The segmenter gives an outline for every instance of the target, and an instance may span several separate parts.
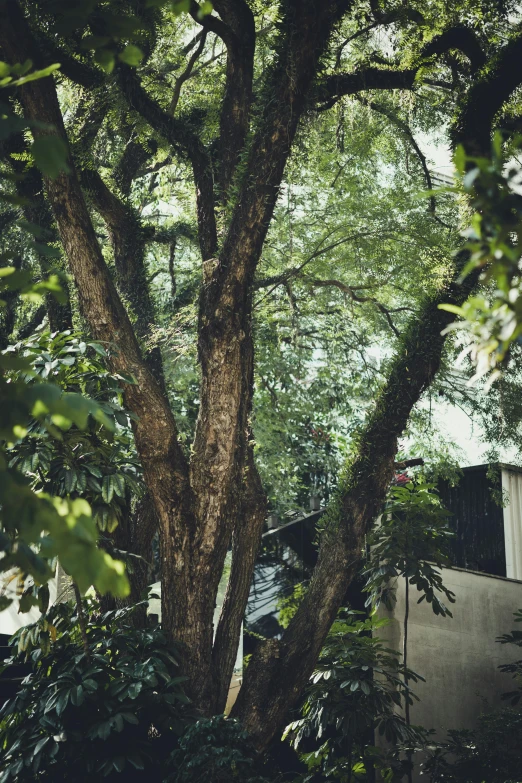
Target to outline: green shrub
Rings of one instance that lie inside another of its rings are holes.
[[[432,756],[424,767],[431,776],[432,783],[522,783],[522,712],[508,708],[480,716],[477,727],[473,730],[450,731],[447,742],[441,744],[432,751]]]
[[[24,680],[15,698],[7,702],[0,711],[1,783],[33,781],[72,781],[78,783],[102,780],[162,781],[164,763],[186,728],[188,718],[187,699],[182,688],[182,677],[178,676],[177,650],[167,642],[159,627],[137,630],[131,625],[130,608],[100,615],[91,612],[86,630],[86,645],[82,641],[76,609],[61,603],[27,630],[22,628],[13,638],[12,643],[16,651],[11,662],[18,663],[24,660],[31,664],[31,673]]]
[[[255,757],[255,751],[248,741],[248,736],[237,721],[220,716],[216,716],[209,719],[201,720],[190,726],[179,742],[179,747],[173,752],[170,761],[174,771],[166,778],[165,783],[228,783],[234,781],[241,783],[269,783],[268,779],[259,775],[259,761]]]
[[[304,781],[329,780],[346,781],[371,779],[375,767],[383,780],[401,780],[407,766],[400,758],[399,750],[423,744],[427,733],[419,727],[410,725],[396,709],[417,698],[405,680],[406,673],[408,682],[415,683],[422,678],[399,663],[399,654],[383,645],[379,638],[372,633],[388,621],[358,618],[359,612],[349,611],[334,624],[327,638],[305,696],[300,718],[289,725],[285,732],[295,749],[302,752],[302,758],[312,774],[304,777]],[[393,746],[393,751],[389,754],[374,746],[375,730]]]

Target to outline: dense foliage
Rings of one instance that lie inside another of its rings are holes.
[[[448,329],[464,332],[469,338],[463,349],[464,354],[470,353],[476,368],[475,380],[487,375],[490,384],[500,375],[500,367],[504,364],[512,345],[517,343],[522,332],[522,316],[520,268],[520,258],[522,250],[522,197],[520,193],[521,171],[519,161],[520,139],[516,138],[505,150],[501,132],[496,132],[491,158],[467,156],[461,147],[456,162],[465,190],[470,196],[470,205],[474,212],[470,228],[465,232],[466,246],[472,256],[462,275],[468,274],[475,269],[481,269],[483,282],[490,284],[485,291],[469,298],[461,307],[443,304],[443,308],[455,313],[463,319],[450,325]]]
[[[388,609],[392,608],[397,578],[401,576],[420,593],[418,602],[427,601],[432,607],[434,614],[452,617],[451,612],[436,594],[441,592],[451,604],[455,601],[455,595],[443,584],[441,568],[450,564],[448,543],[453,534],[448,525],[448,515],[432,485],[414,482],[405,477],[406,481],[391,487],[382,515],[368,539],[369,554],[363,573],[366,583],[364,589],[368,594],[368,606],[379,606],[382,602]]]
[[[16,579],[24,592],[20,606],[24,612],[34,603],[38,603],[37,595],[41,586],[48,597],[47,582],[53,574],[57,555],[68,573],[72,573],[83,591],[94,585],[102,592],[110,591],[117,595],[126,595],[128,588],[122,565],[97,548],[97,533],[88,503],[81,497],[71,498],[67,492],[59,493],[49,486],[35,486],[27,477],[28,471],[20,471],[11,450],[28,448],[32,453],[30,468],[36,471],[46,457],[44,449],[36,453],[29,444],[31,440],[30,430],[38,429],[50,442],[62,442],[64,432],[73,427],[79,432],[91,425],[108,432],[114,429],[114,417],[109,417],[98,403],[76,391],[64,392],[63,386],[43,382],[29,360],[5,351],[0,357],[0,392],[2,400],[0,430],[0,493],[2,500],[0,515],[0,545],[4,553],[0,566],[2,572],[7,572],[8,585]],[[16,592],[0,594],[0,607],[4,608],[11,603]],[[34,489],[51,489],[51,494],[36,493]],[[40,597],[41,608],[47,608],[47,599]]]
[[[507,708],[496,712],[484,714],[479,717],[477,727],[473,730],[451,731],[447,742],[435,751],[426,766],[426,770],[434,783],[445,781],[451,783],[518,783],[520,779],[520,748],[522,740],[522,712]]]
[[[414,683],[423,678],[401,665],[399,653],[388,648],[379,640],[378,631],[388,620],[359,619],[356,612],[347,612],[334,623],[320,656],[316,670],[307,689],[302,709],[302,717],[289,725],[285,733],[290,737],[295,748],[301,750],[311,774],[306,780],[315,780],[314,774],[321,774],[321,780],[351,781],[371,779],[375,768],[386,781],[401,780],[408,764],[401,756],[404,749],[425,741],[426,733],[422,728],[410,725],[406,722],[401,710],[406,700],[411,703],[415,697],[410,683]],[[384,737],[390,744],[390,751],[375,746],[375,736]]]
[[[169,764],[173,770],[165,779],[165,783],[206,783],[210,781],[217,783],[228,783],[233,780],[242,783],[269,783],[268,779],[262,775],[262,761],[256,757],[255,750],[249,742],[247,734],[236,721],[219,716],[211,718],[199,720],[189,727],[179,742],[179,747],[170,755]]]
[[[175,742],[183,733],[188,720],[187,701],[179,674],[179,651],[169,643],[158,627],[136,630],[130,621],[131,608],[103,614],[90,611],[84,640],[79,624],[78,609],[65,604],[53,606],[35,625],[21,629],[13,638],[13,664],[28,660],[32,669],[14,698],[3,706],[0,716],[2,753],[0,767],[2,781],[83,781],[119,779],[120,772],[129,780],[163,781],[166,761]]]
[[[29,338],[10,347],[7,355],[18,356],[28,361],[37,381],[48,379],[68,393],[72,392],[95,400],[99,410],[111,423],[111,430],[107,429],[91,418],[84,429],[68,423],[66,431],[56,438],[56,430],[35,420],[27,426],[28,436],[9,450],[10,466],[17,466],[24,474],[32,479],[32,489],[63,497],[81,497],[88,501],[93,511],[93,518],[101,531],[114,532],[123,514],[130,514],[131,498],[139,499],[141,488],[141,471],[133,446],[128,415],[121,406],[121,384],[133,380],[109,373],[106,367],[106,358],[115,347],[84,340],[81,334],[68,331],[51,334],[47,331],[38,330]]]

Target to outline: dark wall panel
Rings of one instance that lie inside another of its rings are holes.
[[[504,539],[503,509],[494,499],[493,487],[487,475],[488,465],[464,469],[459,485],[452,487],[445,482],[441,482],[439,489],[443,503],[452,515],[449,522],[456,535],[452,545],[453,555],[453,565],[460,567],[500,576],[506,576],[505,544]]]

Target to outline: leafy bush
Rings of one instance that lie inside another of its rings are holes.
[[[383,776],[393,779],[393,766],[400,770],[399,779],[405,772],[396,752],[389,760],[372,744],[375,729],[397,748],[405,742],[410,746],[425,740],[425,733],[418,727],[408,725],[404,717],[395,709],[408,700],[416,698],[405,681],[405,673],[409,682],[417,682],[421,677],[400,665],[398,653],[385,647],[371,632],[385,624],[388,620],[356,619],[357,612],[348,612],[348,617],[335,623],[328,637],[311,680],[302,709],[302,717],[288,726],[285,733],[296,749],[306,750],[303,757],[312,772],[320,772],[325,780],[351,781],[353,775],[362,780],[371,767],[379,767]],[[313,775],[304,780],[315,780]]]
[[[91,516],[91,510],[85,499],[53,497],[54,487],[35,483],[34,478],[19,470],[17,453],[30,449],[36,470],[35,449],[32,430],[40,432],[50,442],[61,443],[72,429],[82,436],[88,427],[97,429],[102,437],[110,438],[115,423],[98,402],[86,396],[83,388],[64,389],[41,378],[27,357],[12,351],[0,353],[0,495],[2,499],[0,510],[0,550],[3,554],[0,571],[17,575],[22,584],[29,575],[34,581],[35,592],[53,576],[51,562],[57,555],[68,574],[73,574],[82,592],[93,585],[102,593],[109,591],[116,595],[126,595],[129,589],[123,566],[97,547],[97,531]],[[19,289],[22,283],[10,267],[0,270],[0,292]],[[22,612],[37,602],[37,597],[27,594],[25,603],[21,603]],[[5,608],[12,601],[11,597],[0,595],[0,608]],[[28,285],[28,290],[33,291],[34,286]]]
[[[32,668],[14,699],[7,702],[0,712],[0,745],[3,749],[0,771],[0,783],[32,781],[73,781],[77,783],[105,779],[145,780],[149,783],[163,780],[162,766],[185,727],[188,716],[187,700],[177,670],[177,650],[168,644],[159,626],[138,631],[131,625],[129,608],[100,615],[91,612],[83,643],[77,610],[65,604],[58,604],[34,625],[20,630],[11,640],[16,649],[12,662],[29,661]]]
[[[521,751],[522,745],[522,712],[509,708],[480,716],[477,727],[473,730],[450,731],[448,741],[437,746],[425,766],[427,772],[431,774],[432,783],[521,783],[522,777]]]
[[[209,719],[198,721],[189,727],[179,742],[179,747],[171,755],[170,764],[175,770],[166,778],[165,783],[228,783],[233,780],[242,783],[268,783],[267,779],[259,774],[259,762],[255,757],[255,751],[249,743],[247,734],[237,721],[220,716],[216,716]]]
[[[448,512],[444,509],[431,484],[417,484],[409,480],[408,483],[390,488],[384,513],[369,537],[369,557],[362,574],[366,580],[365,591],[369,593],[367,606],[377,606],[382,602],[390,610],[393,605],[393,586],[398,576],[404,576],[409,584],[414,585],[419,593],[418,603],[424,600],[431,604],[434,614],[452,617],[452,613],[436,594],[443,593],[449,602],[454,603],[454,594],[443,584],[441,571],[436,569],[449,564],[449,543],[453,535],[448,526]]]
[[[27,426],[29,436],[10,449],[10,467],[16,467],[30,479],[33,490],[48,492],[61,497],[81,497],[88,501],[93,511],[93,518],[100,530],[112,532],[129,511],[130,496],[138,496],[141,491],[141,468],[134,449],[128,413],[122,408],[122,384],[135,382],[131,377],[108,372],[106,362],[116,347],[87,339],[80,333],[69,331],[55,333],[39,330],[29,338],[9,347],[9,353],[29,361],[36,380],[48,379],[67,392],[73,392],[95,400],[101,412],[112,425],[111,430],[104,429],[91,415],[82,429],[73,425],[58,433],[52,421],[33,419]]]

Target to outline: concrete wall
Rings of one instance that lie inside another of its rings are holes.
[[[516,660],[520,657],[520,648],[496,643],[495,638],[514,629],[513,612],[522,607],[522,582],[460,569],[443,569],[443,583],[456,594],[456,603],[450,606],[454,618],[436,616],[427,602],[417,603],[419,592],[410,584],[410,617],[408,625],[408,666],[426,679],[425,683],[419,682],[413,689],[420,699],[411,708],[411,722],[435,729],[439,737],[444,737],[448,729],[473,728],[480,712],[501,705],[500,694],[513,688],[510,676],[498,671],[498,664]],[[390,624],[379,631],[379,635],[393,648],[402,652],[403,646],[405,595],[405,581],[402,577],[397,583],[397,600],[393,613],[383,612],[392,619]]]

